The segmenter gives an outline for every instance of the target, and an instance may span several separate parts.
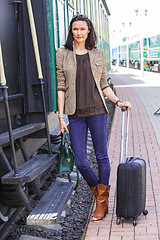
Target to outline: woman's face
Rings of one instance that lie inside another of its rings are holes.
[[[85,42],[88,36],[88,34],[90,31],[86,22],[84,21],[79,21],[81,20],[73,22],[72,26],[72,30],[74,41],[79,44],[80,44],[84,43],[85,45]]]

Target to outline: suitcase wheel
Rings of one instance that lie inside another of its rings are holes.
[[[116,222],[118,226],[121,222],[121,218],[119,217],[118,216]]]
[[[136,226],[137,224],[137,219],[133,219],[133,226]]]
[[[143,213],[145,216],[148,214],[148,210],[144,210]]]

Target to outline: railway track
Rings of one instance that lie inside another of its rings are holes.
[[[23,207],[19,207],[21,208],[13,209],[12,211],[10,215],[10,216],[9,220],[3,223],[0,223],[0,238],[1,240],[5,240],[8,234],[8,233],[13,226],[14,222],[16,221],[19,216],[20,215],[24,212],[25,208]]]

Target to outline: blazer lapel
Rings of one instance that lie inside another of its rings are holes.
[[[88,51],[90,60],[91,68],[92,69],[94,57],[95,57],[95,53],[94,50],[90,50]]]
[[[76,58],[76,54],[75,49],[73,44],[73,51],[72,52],[75,66],[75,70],[77,67]]]
[[[96,75],[94,66],[93,62],[94,62],[95,55],[96,55],[94,50],[95,49],[89,51],[89,53],[90,62],[92,73],[95,81],[96,83]]]
[[[76,54],[73,48],[73,51],[68,50],[69,57],[68,60],[67,58],[68,62],[67,64],[71,66],[70,67],[72,72],[72,78],[70,79],[71,83],[75,83],[76,81],[76,75],[77,67],[76,58]]]

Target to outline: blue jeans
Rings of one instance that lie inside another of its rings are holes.
[[[108,115],[106,114],[100,114],[98,115],[86,117],[74,118],[69,117],[69,128],[71,144],[73,151],[74,151],[77,162],[78,168],[83,177],[86,181],[90,187],[96,186],[98,184],[103,184],[108,186],[109,184],[110,170],[110,164],[108,156],[107,147],[107,119]],[[99,175],[98,178],[96,174],[94,171],[91,167],[88,162],[87,155],[87,143],[88,129],[90,129],[92,139],[96,157],[98,164],[98,169]]]

